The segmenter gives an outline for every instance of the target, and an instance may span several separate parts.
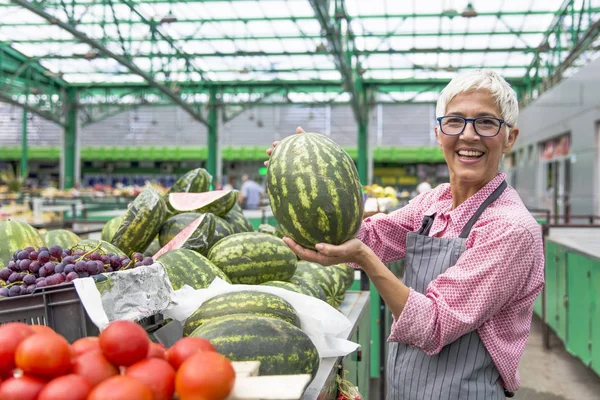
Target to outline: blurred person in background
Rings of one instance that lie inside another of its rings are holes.
[[[240,191],[239,201],[242,209],[251,210],[255,210],[259,208],[264,192],[264,190],[258,183],[253,180],[252,181],[246,173],[242,177],[242,185]]]

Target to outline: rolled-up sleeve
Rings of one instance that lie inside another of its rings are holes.
[[[508,302],[517,298],[530,276],[539,250],[534,244],[534,239],[531,233],[523,227],[500,222],[494,222],[472,232],[473,242],[461,256],[455,265],[449,268],[429,284],[424,295],[411,289],[406,305],[398,318],[394,320],[389,340],[405,343],[419,348],[428,354],[438,354],[445,345],[453,342],[463,335],[477,329],[500,310]],[[543,280],[538,283],[542,288]]]

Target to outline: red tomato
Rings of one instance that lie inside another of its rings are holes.
[[[30,325],[30,328],[37,334],[57,334],[54,330],[47,326],[43,325]]]
[[[153,400],[150,389],[134,378],[126,376],[115,376],[108,379],[95,387],[89,395],[87,400],[141,400]]]
[[[24,371],[24,373],[43,377],[53,377],[67,374],[71,368],[71,351],[68,343],[65,338],[57,334],[34,334],[22,341],[17,348],[15,355],[15,365]]]
[[[73,368],[73,373],[84,377],[91,385],[93,387],[115,375],[119,374],[118,368],[109,362],[100,351],[90,351],[79,356],[75,361]]]
[[[108,360],[115,365],[128,366],[147,357],[150,341],[144,329],[139,325],[130,321],[121,320],[110,323],[101,333],[99,337],[99,343],[103,353]]]
[[[5,400],[37,400],[38,395],[47,382],[39,378],[24,375],[19,378],[10,378],[2,383],[0,386],[0,399]]]
[[[7,324],[0,325],[0,376],[5,377],[11,377],[11,372],[15,367],[15,352],[19,344],[27,337],[33,334],[33,332],[29,326],[23,323],[17,322],[5,323]]]
[[[86,352],[94,350],[98,351],[102,350],[100,348],[99,341],[98,337],[84,337],[73,342],[72,347],[74,351],[77,356],[81,355]]]
[[[235,372],[231,363],[227,358],[215,352],[204,351],[193,355],[183,362],[176,374],[175,383],[176,391],[180,400],[194,400],[198,399],[207,400],[223,400],[227,398],[233,388],[235,381]]]
[[[84,378],[78,375],[70,374],[53,379],[45,386],[39,394],[37,400],[86,400],[86,399],[92,388],[89,382]]]
[[[153,395],[153,400],[172,400],[174,392],[174,388],[175,372],[171,365],[165,360],[156,358],[146,358],[127,368],[125,375],[133,378],[139,381],[148,387],[151,391]]]
[[[177,370],[185,360],[199,351],[207,351],[216,352],[216,350],[212,344],[206,339],[195,337],[186,337],[179,340],[170,348],[166,351],[166,360]]]
[[[147,356],[147,358],[151,358],[151,357],[165,360],[166,358],[166,350],[163,344],[151,342],[149,346],[149,350]]]

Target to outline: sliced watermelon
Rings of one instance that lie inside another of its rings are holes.
[[[204,220],[205,215],[203,215],[192,222],[185,228],[178,233],[175,237],[164,246],[156,253],[152,257],[155,262],[160,256],[169,251],[181,248]]]
[[[235,190],[217,190],[201,193],[169,193],[169,202],[174,209],[181,212],[188,212],[193,211],[207,213],[212,213],[218,216],[223,216],[233,208],[238,199],[239,191]]]

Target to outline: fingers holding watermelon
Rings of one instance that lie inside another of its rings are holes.
[[[269,157],[270,157],[274,149],[280,142],[281,141],[274,141],[272,144],[272,148],[270,148],[266,149],[266,152]],[[300,126],[296,128],[296,134],[298,134],[305,133],[305,132],[302,127],[301,128]],[[267,168],[269,164],[269,161],[265,161],[264,164]]]
[[[353,263],[360,264],[369,250],[359,239],[351,239],[340,245],[336,245],[321,243],[316,245],[317,251],[305,248],[298,244],[292,239],[284,236],[283,240],[297,256],[303,260],[317,263],[324,266],[335,265],[345,263]]]

